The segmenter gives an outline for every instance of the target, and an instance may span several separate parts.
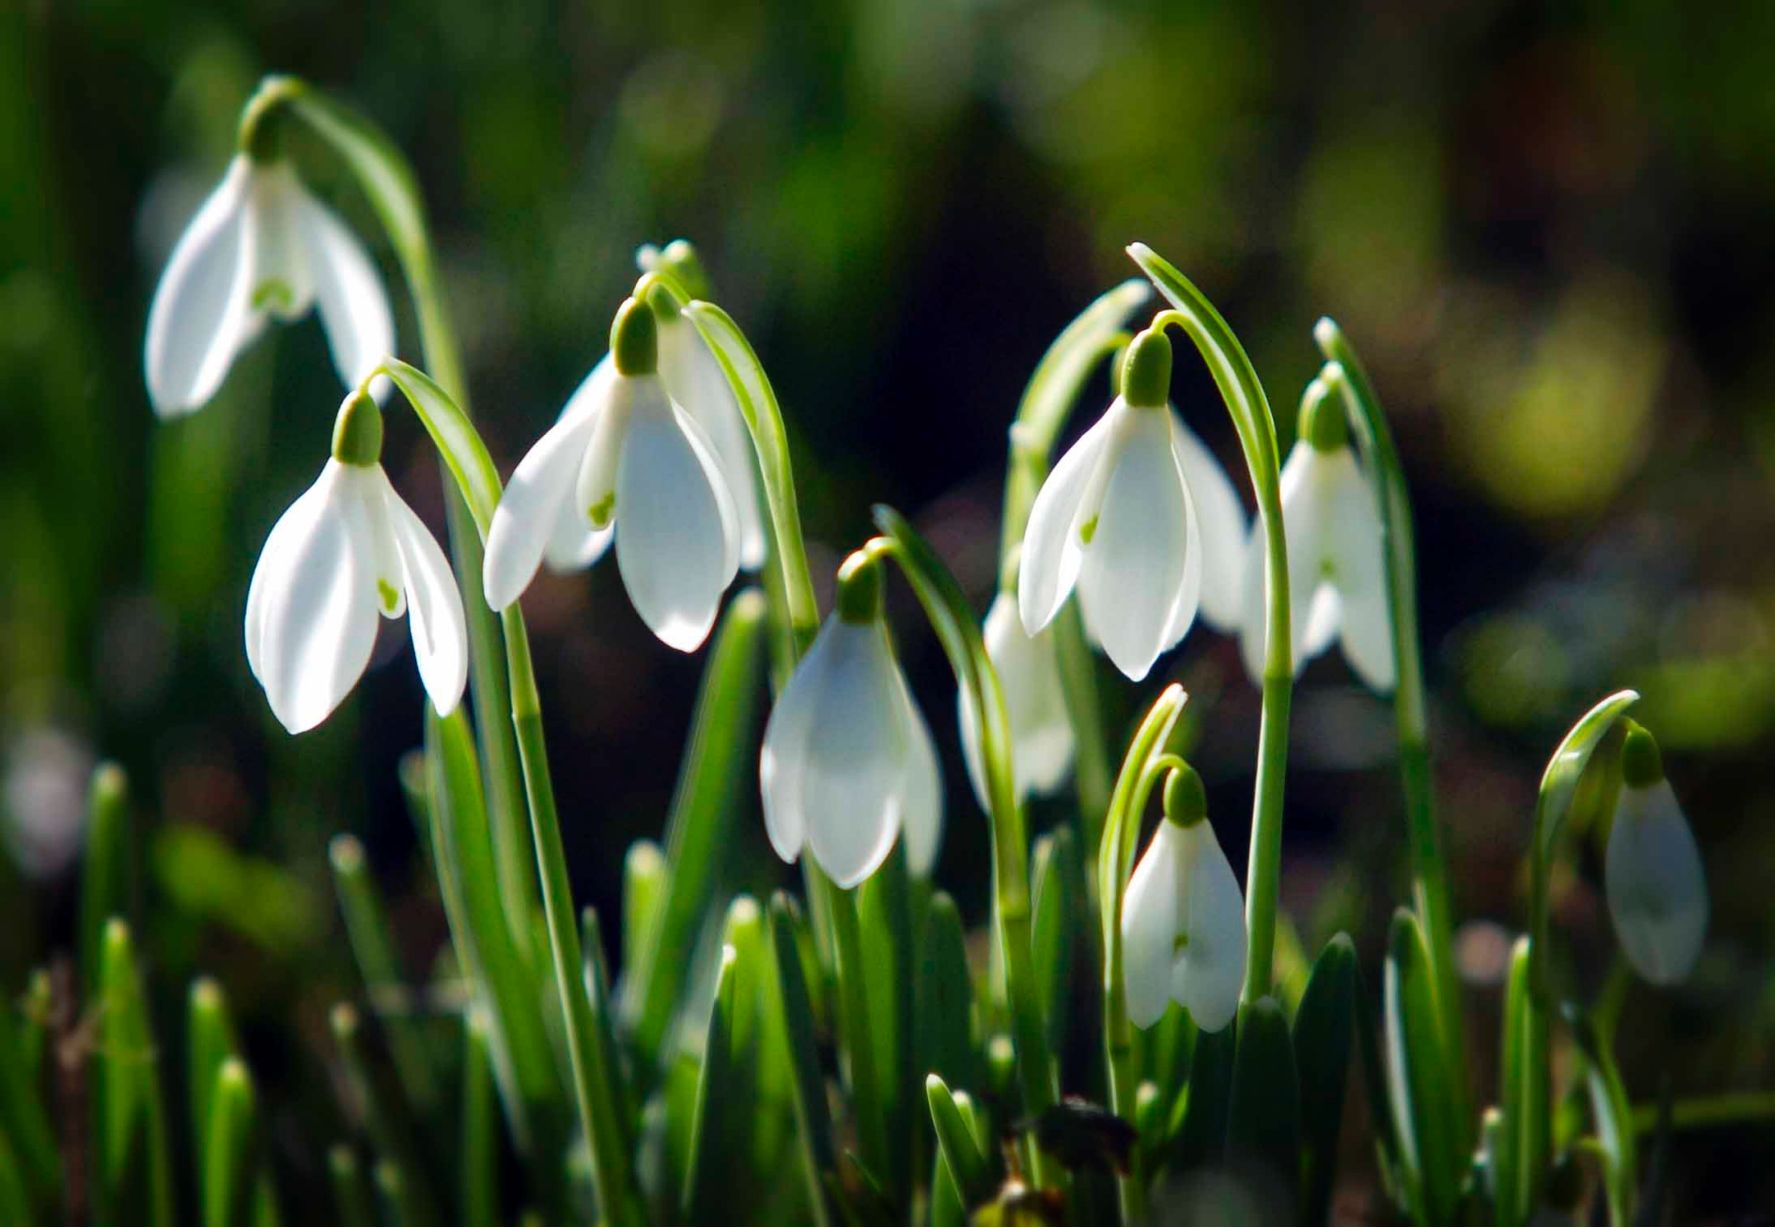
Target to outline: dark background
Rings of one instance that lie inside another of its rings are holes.
[[[638,243],[688,235],[766,363],[788,414],[802,507],[822,585],[883,500],[915,517],[984,608],[992,584],[1005,429],[1027,374],[1057,330],[1096,293],[1133,272],[1122,245],[1146,240],[1206,289],[1252,351],[1286,435],[1317,358],[1310,325],[1332,313],[1361,350],[1394,418],[1418,513],[1421,595],[1438,764],[1460,916],[1513,929],[1523,921],[1521,862],[1539,769],[1565,726],[1608,689],[1636,686],[1707,856],[1715,921],[1696,977],[1675,994],[1632,988],[1619,1044],[1635,1097],[1768,1086],[1775,804],[1767,784],[1775,706],[1775,358],[1775,5],[1626,3],[1113,4],[1086,0],[594,5],[449,0],[381,5],[6,2],[0,20],[0,725],[8,854],[0,857],[0,984],[9,992],[70,934],[81,793],[95,757],[122,760],[137,790],[145,946],[169,1003],[199,967],[229,988],[274,1102],[316,1102],[327,1004],[356,990],[325,875],[325,840],[349,829],[367,841],[414,968],[434,958],[443,930],[393,775],[419,734],[419,691],[403,626],[390,629],[358,694],[319,732],[291,740],[272,721],[239,647],[246,581],[269,526],[318,469],[340,390],[316,324],[277,330],[237,365],[218,401],[194,419],[155,425],[140,375],[145,310],[168,247],[230,156],[237,109],[264,71],[298,72],[374,117],[416,162],[480,421],[501,467],[515,463],[601,352]],[[540,581],[527,598],[577,892],[611,915],[628,842],[660,833],[700,667],[647,635],[607,563],[588,576]],[[1310,944],[1349,924],[1369,956],[1404,885],[1389,710],[1331,660],[1308,669],[1298,698],[1283,893]],[[1187,683],[1221,842],[1242,868],[1257,710],[1232,644],[1200,628],[1162,665]],[[944,746],[951,804],[940,882],[983,915],[984,827],[962,782],[947,668],[901,592],[895,618],[916,691]],[[1679,1151],[1684,1202],[1704,1216],[1753,1207],[1756,1192],[1705,1173],[1772,1156],[1767,1129],[1694,1134]],[[1612,952],[1591,850],[1578,843],[1559,908],[1577,995],[1595,992]],[[418,358],[411,311],[375,219],[335,163],[305,155],[304,177],[365,235],[389,279],[403,356]],[[391,416],[388,468],[421,515],[441,527],[437,472],[411,419]],[[1502,929],[1468,928],[1476,1049],[1490,1061]],[[1236,469],[1232,432],[1199,367],[1181,361],[1176,394],[1185,416]],[[733,885],[791,880],[769,855],[749,792],[734,834]],[[1134,688],[1104,673],[1117,728],[1165,679]],[[1079,423],[1108,396],[1100,376]]]

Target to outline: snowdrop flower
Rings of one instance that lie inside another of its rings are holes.
[[[1060,459],[1035,499],[1024,541],[1018,596],[1022,626],[1031,636],[1047,626],[1076,585],[1087,632],[1130,680],[1144,679],[1158,655],[1182,640],[1203,601],[1212,605],[1216,618],[1229,622],[1241,555],[1232,542],[1243,534],[1243,515],[1223,472],[1167,405],[1172,349],[1163,331],[1146,330],[1133,339],[1123,365],[1122,392],[1099,421]]]
[[[1015,597],[1003,591],[993,601],[983,625],[984,645],[1001,681],[1012,739],[1014,784],[1019,798],[1055,791],[1066,778],[1074,753],[1074,740],[1063,693],[1056,650],[1050,630],[1032,636],[1026,633],[1018,616]],[[965,761],[974,792],[983,810],[990,810],[979,746],[979,731],[965,691],[958,696],[958,715]]]
[[[145,351],[146,378],[154,410],[163,417],[193,412],[214,397],[236,356],[258,337],[269,320],[293,321],[317,309],[337,368],[347,386],[357,386],[394,347],[392,319],[385,291],[366,251],[339,218],[304,188],[288,163],[280,158],[261,159],[242,151],[177,242],[154,295],[149,314]]]
[[[463,606],[448,562],[433,536],[392,487],[380,463],[382,429],[380,412],[371,397],[359,389],[347,395],[338,416],[330,458],[317,480],[278,520],[264,546],[249,587],[245,624],[247,658],[277,717],[292,734],[318,726],[348,694],[368,664],[381,618],[408,617],[421,679],[437,711],[448,715],[461,699],[466,684],[467,644]]]
[[[488,535],[483,574],[485,597],[495,611],[509,606],[527,588],[545,554],[558,566],[587,565],[602,553],[614,534],[618,567],[634,607],[656,636],[679,651],[693,651],[707,638],[724,592],[738,571],[744,523],[715,443],[704,426],[671,395],[660,371],[660,329],[652,307],[629,297],[615,315],[610,357],[591,373],[557,422],[519,463],[496,510]]]
[[[1605,894],[1615,930],[1627,959],[1644,979],[1658,985],[1671,986],[1687,978],[1699,955],[1708,920],[1709,901],[1698,846],[1665,776],[1656,742],[1645,728],[1630,722],[1622,752],[1622,786],[1605,854]]]
[[[1297,674],[1308,660],[1326,651],[1335,639],[1341,641],[1344,656],[1361,680],[1377,692],[1390,692],[1396,681],[1381,528],[1374,490],[1356,463],[1342,406],[1322,381],[1315,380],[1304,399],[1298,438],[1280,474],[1280,492],[1287,549],[1294,668]],[[1242,637],[1243,658],[1253,679],[1261,678],[1266,644],[1264,545],[1261,522],[1252,527],[1244,571],[1245,598]]]
[[[1121,912],[1126,1001],[1129,1019],[1143,1029],[1159,1021],[1171,1000],[1188,1009],[1196,1025],[1204,1031],[1219,1031],[1233,1019],[1244,982],[1247,936],[1241,889],[1206,817],[1205,796],[1199,776],[1187,766],[1167,777],[1164,798],[1165,815],[1130,879]]]
[[[913,702],[890,643],[882,611],[880,563],[854,559],[841,571],[837,606],[784,689],[767,724],[759,769],[767,835],[780,858],[792,864],[805,848],[838,886],[849,889],[869,877],[883,862],[903,828],[910,871],[922,878],[930,873],[938,848],[941,826],[941,782],[932,735]]]

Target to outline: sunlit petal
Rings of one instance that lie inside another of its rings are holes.
[[[754,571],[764,562],[766,539],[756,457],[751,438],[733,391],[715,356],[691,323],[680,320],[662,324],[659,330],[659,371],[670,398],[702,426],[734,500],[739,535],[740,567]]]
[[[547,547],[563,534],[562,520],[584,524],[582,511],[573,504],[574,487],[596,420],[596,413],[590,411],[565,416],[539,439],[515,470],[494,513],[487,540],[483,568],[484,595],[490,608],[501,611],[515,601],[530,584]]]
[[[1000,677],[1013,743],[1014,778],[1019,797],[1054,791],[1063,782],[1071,766],[1074,744],[1051,629],[1031,637],[1023,629],[1014,597],[1003,592],[995,598],[982,627],[986,650]],[[975,795],[984,811],[988,806],[978,743],[978,730],[965,691],[958,695],[958,714],[964,758]]]
[[[244,157],[237,157],[220,185],[209,196],[175,245],[150,307],[144,356],[148,391],[157,414],[170,416],[195,410],[215,396],[236,354],[251,334],[244,281],[247,264],[244,245],[245,213],[251,165]]]
[[[451,567],[438,542],[413,511],[383,478],[389,523],[402,567],[410,629],[421,679],[439,715],[448,715],[460,703],[467,682],[468,652],[465,615]]]
[[[1326,506],[1325,547],[1334,584],[1340,597],[1339,626],[1344,655],[1357,675],[1371,688],[1384,694],[1393,688],[1396,671],[1387,594],[1382,532],[1374,490],[1355,462],[1352,453],[1346,448],[1320,458],[1326,469],[1324,498]]]
[[[1062,457],[1047,478],[1033,503],[1022,547],[1018,587],[1020,617],[1027,632],[1034,634],[1047,626],[1073,589],[1082,563],[1082,545],[1078,535],[1077,517],[1097,468],[1114,433],[1113,409],[1089,429]]]
[[[300,210],[314,299],[340,377],[348,386],[360,383],[394,348],[392,313],[380,276],[364,247],[332,211],[302,190]]]
[[[1172,985],[1175,999],[1189,1010],[1198,1027],[1207,1031],[1219,1031],[1233,1019],[1244,981],[1247,940],[1243,900],[1239,884],[1209,822],[1204,819],[1179,832],[1184,846],[1181,892],[1182,929],[1187,939],[1178,951]]]
[[[628,594],[639,615],[664,643],[681,651],[693,651],[704,641],[714,622],[722,596],[738,570],[737,520],[729,491],[699,426],[660,392],[637,400],[617,474],[617,560]]]
[[[1162,821],[1130,878],[1122,904],[1121,922],[1124,980],[1129,1021],[1142,1028],[1151,1026],[1163,1016],[1171,996],[1175,944],[1179,932],[1178,887],[1181,880],[1181,831],[1170,821]]]
[[[906,733],[907,750],[902,786],[902,826],[909,869],[915,877],[929,878],[940,849],[943,824],[941,775],[934,739],[927,723],[913,700],[903,675],[896,664],[895,675]]]
[[[1201,577],[1200,610],[1203,620],[1216,629],[1230,633],[1239,627],[1244,597],[1243,578],[1247,531],[1246,514],[1233,485],[1217,459],[1172,412],[1172,447],[1190,495],[1201,542],[1200,559]]]

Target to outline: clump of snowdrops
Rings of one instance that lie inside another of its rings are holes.
[[[381,904],[354,839],[335,840],[332,867],[370,1010],[340,1004],[331,1020],[353,1134],[322,1140],[342,1224],[1133,1222],[1195,1214],[1325,1223],[1331,1208],[1347,1094],[1367,1094],[1379,1187],[1400,1218],[1515,1226],[1597,1199],[1616,1225],[1635,1221],[1643,1128],[1612,1059],[1613,1008],[1576,1005],[1556,969],[1548,885],[1573,811],[1611,818],[1604,885],[1622,955],[1653,986],[1681,981],[1701,951],[1709,906],[1697,848],[1630,691],[1603,698],[1555,749],[1543,776],[1528,846],[1529,908],[1509,961],[1496,1089],[1475,1086],[1429,760],[1409,498],[1379,399],[1350,343],[1328,318],[1311,331],[1325,362],[1299,401],[1298,440],[1283,458],[1267,394],[1234,332],[1193,283],[1141,243],[1127,249],[1140,274],[1089,304],[1038,365],[1011,423],[998,590],[982,620],[930,546],[890,507],[837,571],[834,608],[816,606],[780,408],[762,364],[684,241],[641,249],[634,290],[615,307],[606,351],[505,482],[476,431],[412,171],[372,124],[304,82],[271,77],[243,110],[238,154],[175,248],[151,305],[144,361],[152,403],[163,418],[201,410],[268,324],[318,314],[346,393],[330,428],[312,430],[317,477],[271,529],[245,597],[244,654],[277,720],[295,735],[325,722],[364,673],[383,620],[405,618],[429,704],[404,788],[427,836],[454,952],[449,1044],[407,1008]],[[42,1224],[91,1208],[103,1222],[277,1224],[282,1202],[257,1093],[217,983],[194,984],[184,1042],[151,1033],[131,930],[113,915],[127,836],[125,782],[109,767],[95,779],[77,977],[96,1037],[85,1124],[53,1111],[45,978],[0,1022],[0,1218]],[[661,839],[629,849],[620,918],[575,909],[520,598],[541,567],[573,572],[612,554],[635,612],[666,647],[708,659],[676,797]],[[1290,698],[1301,663],[1336,646],[1359,681],[1394,704],[1412,901],[1395,912],[1382,965],[1364,969],[1341,934],[1293,973],[1279,969],[1279,893]],[[1125,745],[1112,745],[1099,706],[1093,651],[1136,684],[1190,634],[1234,634],[1262,700],[1246,881],[1239,882],[1177,733],[1186,693],[1162,687]],[[416,345],[398,345],[383,279],[359,238],[303,185],[289,152],[296,134],[348,170],[386,228],[420,327]],[[934,634],[953,668],[973,805],[945,816],[937,747],[897,663],[896,636]],[[801,892],[717,899],[717,866],[754,777],[769,845],[801,873]],[[991,839],[988,939],[971,947],[955,904],[933,875],[945,823],[985,821]],[[1206,364],[1234,426],[1256,511],[1170,401],[1178,344]],[[380,464],[384,433],[417,423],[436,446],[449,494],[447,546],[409,507]],[[1054,453],[1088,378],[1110,361],[1117,394],[1068,450]],[[1025,801],[1066,791],[1069,818],[1031,842]],[[883,592],[903,582],[917,599],[918,624],[889,626]],[[167,1102],[188,1095],[189,1135],[173,1136]],[[712,976],[693,970],[702,933],[715,933]],[[622,963],[606,967],[602,927],[615,921]],[[765,674],[772,699],[761,746],[753,741]]]

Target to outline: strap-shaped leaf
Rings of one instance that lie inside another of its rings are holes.
[[[79,946],[81,982],[90,986],[99,982],[100,960],[105,926],[111,918],[131,916],[131,840],[127,775],[119,764],[106,762],[94,769],[88,788],[88,821],[81,877]]]
[[[1434,977],[1416,914],[1400,908],[1393,917],[1383,985],[1385,1063],[1390,1100],[1413,1219],[1425,1227],[1452,1222],[1468,1157],[1460,1147],[1461,1128],[1453,1113],[1455,1101],[1447,1082],[1449,1070],[1436,1003]]]
[[[920,965],[915,1017],[919,1067],[942,1076],[949,1085],[963,1088],[977,1085],[979,1059],[973,991],[967,959],[964,930],[955,902],[946,892],[934,892],[928,904],[920,950]]]
[[[713,904],[713,885],[749,776],[762,669],[766,609],[763,595],[749,587],[729,601],[710,651],[692,721],[692,729],[668,820],[664,895],[655,919],[640,940],[641,959],[626,969],[622,1011],[630,1023],[640,1066],[646,1071],[655,1063],[684,981],[688,960],[683,957]]]
[[[874,1070],[882,1115],[885,1150],[880,1176],[889,1195],[900,1204],[910,1203],[912,1178],[913,1096],[918,1088],[913,1064],[914,1024],[913,1016],[915,951],[913,945],[911,888],[904,841],[900,840],[877,872],[863,882],[856,892],[864,958],[864,983],[871,1016],[869,1032],[874,1049]]]
[[[1301,1149],[1300,1089],[1292,1039],[1285,1014],[1275,997],[1266,997],[1239,1007],[1233,1078],[1227,1118],[1227,1146],[1229,1154],[1259,1166],[1282,1192],[1285,1204],[1294,1204],[1300,1171]]]
[[[813,1031],[813,1015],[796,932],[801,923],[792,899],[781,891],[773,896],[769,907],[771,948],[777,983],[777,999],[794,1078],[794,1105],[797,1129],[816,1222],[827,1227],[834,1221],[830,1190],[837,1181],[836,1157],[824,1077],[819,1065],[817,1041]]]
[[[202,1206],[204,1227],[246,1227],[252,1207],[252,1162],[257,1126],[256,1092],[245,1064],[235,1056],[224,1060],[216,1073],[208,1114],[207,1144],[201,1159],[204,1182]]]
[[[1089,917],[1074,887],[1084,879],[1074,829],[1064,826],[1037,841],[1034,865],[1035,878],[1033,944],[1038,987],[1051,1051],[1064,1052],[1073,1003],[1074,940]]]
[[[124,1205],[145,1207],[142,1218],[155,1227],[169,1227],[173,1221],[173,1195],[165,1107],[154,1039],[129,925],[114,918],[105,927],[100,957],[99,1058],[93,1068],[98,1107],[98,1169],[100,1202],[106,1213],[115,1216]]]
[[[1636,1206],[1638,1159],[1632,1108],[1618,1067],[1609,1045],[1601,1039],[1587,1017],[1575,1005],[1566,1006],[1566,1017],[1583,1058],[1583,1072],[1589,1095],[1602,1167],[1610,1220],[1614,1227],[1628,1227],[1634,1220]]]
[[[967,1096],[952,1093],[941,1077],[932,1073],[925,1081],[926,1095],[940,1154],[965,1204],[972,1207],[991,1197],[993,1185],[990,1165],[977,1140],[974,1129],[966,1112]]]
[[[1318,1224],[1328,1221],[1355,1024],[1357,957],[1350,936],[1340,932],[1328,942],[1314,963],[1294,1018],[1293,1034],[1300,1093],[1302,1156],[1302,1222]]]

